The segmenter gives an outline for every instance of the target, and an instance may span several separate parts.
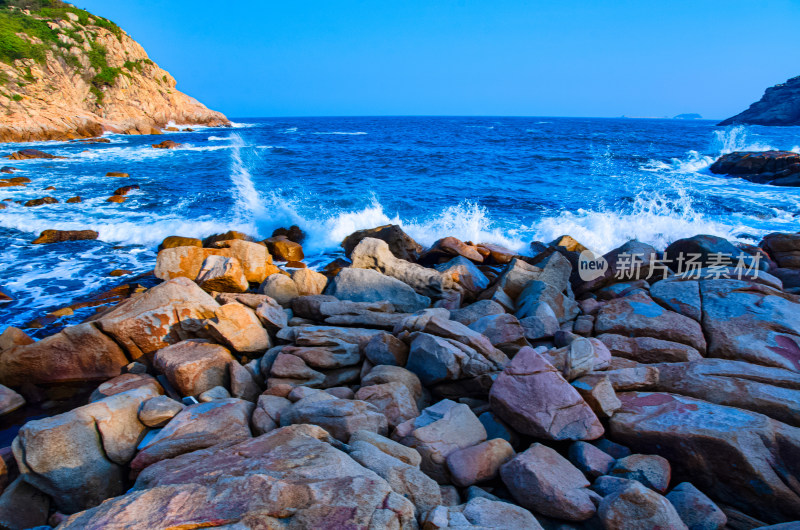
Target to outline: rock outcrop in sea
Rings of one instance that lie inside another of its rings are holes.
[[[209,109],[191,97],[177,90],[175,79],[149,59],[143,48],[114,23],[57,0],[12,0],[0,3],[0,22],[4,30],[0,33],[0,107],[4,111],[0,131],[0,141],[63,140],[98,136],[105,131],[133,134],[157,134],[170,123],[221,126],[230,124],[225,115]]]
[[[13,326],[0,335],[0,414],[22,425],[9,447],[0,449],[0,527],[27,528],[48,524],[62,529],[251,528],[514,528],[695,529],[756,528],[800,519],[800,233],[770,234],[756,248],[705,235],[675,241],[663,251],[634,240],[602,256],[608,266],[587,276],[580,257],[581,244],[568,236],[547,244],[535,242],[525,256],[498,246],[443,238],[426,250],[395,225],[357,232],[344,240],[347,258],[320,273],[305,266],[301,232],[293,228],[262,241],[234,231],[201,240],[174,236],[161,243],[155,273],[162,283],[133,293],[82,322],[36,342]],[[690,256],[697,267],[680,272],[680,253]],[[71,237],[49,234],[56,245],[71,245]]]
[[[730,153],[723,155],[711,165],[709,169],[712,173],[729,175],[758,183],[780,186],[788,186],[795,187],[800,186],[800,154],[792,151],[744,151]]]
[[[738,124],[765,125],[770,126],[789,126],[800,125],[800,75],[766,89],[765,93],[760,100],[754,103],[746,110],[717,124],[723,126]]]

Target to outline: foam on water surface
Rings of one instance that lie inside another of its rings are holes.
[[[265,239],[275,228],[297,224],[308,233],[304,246],[310,264],[320,266],[340,253],[339,242],[355,230],[396,223],[424,246],[450,234],[466,241],[496,243],[524,253],[532,240],[550,241],[567,233],[597,252],[606,252],[635,237],[660,249],[677,239],[704,232],[751,244],[770,231],[797,231],[800,190],[767,186],[711,174],[707,169],[720,154],[741,150],[797,149],[799,131],[794,128],[738,127],[718,129],[710,122],[496,118],[304,118],[238,121],[232,128],[199,128],[195,133],[174,132],[169,136],[185,146],[174,150],[151,149],[160,137],[109,135],[110,144],[82,144],[71,142],[5,145],[7,151],[33,147],[69,158],[61,160],[8,161],[33,181],[25,188],[0,188],[0,199],[25,200],[51,195],[61,202],[29,209],[12,202],[0,214],[0,288],[18,300],[0,307],[1,326],[18,325],[78,298],[123,282],[107,275],[116,268],[142,273],[154,267],[156,245],[170,234],[197,237],[235,229]],[[96,229],[99,241],[30,246],[39,231],[50,229]],[[117,187],[139,184],[122,205],[104,202]],[[108,171],[128,172],[129,179],[105,178]],[[82,204],[65,204],[67,197],[83,195]]]

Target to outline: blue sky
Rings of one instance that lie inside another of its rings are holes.
[[[194,0],[73,0],[76,5],[115,21],[144,46],[152,59],[175,76],[180,90],[233,117],[353,115],[669,116],[693,111],[709,118],[723,118],[739,112],[760,97],[766,87],[800,74],[800,41],[794,36],[800,24],[800,3],[795,0],[593,1],[456,0],[216,1]]]

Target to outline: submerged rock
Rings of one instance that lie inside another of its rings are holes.
[[[33,244],[47,244],[67,241],[88,240],[94,240],[98,238],[98,232],[91,230],[69,230],[65,231],[57,230],[46,230],[41,232],[38,238],[31,242]]]

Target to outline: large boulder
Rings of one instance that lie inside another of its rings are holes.
[[[528,509],[548,516],[571,521],[583,521],[592,517],[596,510],[593,500],[598,495],[588,488],[590,483],[585,476],[566,459],[551,448],[535,442],[530,448],[518,455],[499,469],[503,482],[519,504]]]
[[[229,444],[251,438],[250,418],[254,409],[254,404],[240,399],[228,398],[188,406],[171,419],[164,428],[151,438],[130,463],[131,468],[135,473],[158,461],[175,457],[179,455],[220,444]]]
[[[779,267],[786,268],[796,269],[800,268],[800,233],[771,233],[763,238],[760,246],[766,250]]]
[[[441,504],[442,498],[439,485],[417,467],[404,462],[384,452],[374,445],[366,441],[350,440],[350,457],[366,468],[374,472],[389,483],[393,490],[411,501],[418,512],[422,513]]]
[[[69,514],[95,506],[107,498],[122,494],[125,490],[125,466],[133,456],[139,443],[147,429],[138,419],[138,411],[142,403],[158,395],[154,387],[142,387],[114,395],[56,416],[27,422],[20,430],[12,445],[13,452],[23,478],[38,489],[51,496],[59,509]]]
[[[65,530],[95,528],[123,527],[133,530],[148,530],[154,528],[183,528],[215,526],[311,528],[389,528],[410,529],[416,527],[413,504],[393,491],[386,481],[328,443],[329,435],[317,426],[297,425],[276,430],[254,439],[247,439],[233,446],[217,446],[156,463],[141,473],[131,491],[94,509],[74,515],[61,526]]]
[[[398,258],[411,262],[415,262],[424,248],[420,245],[409,236],[397,225],[386,225],[377,228],[360,230],[351,234],[343,240],[341,244],[347,256],[349,257],[358,244],[365,238],[372,238],[381,240],[386,242],[392,254]]]
[[[267,276],[274,272],[274,266],[272,266],[272,258],[265,245],[240,239],[224,240],[218,244],[220,247],[229,249],[231,257],[236,259],[241,266],[247,282],[259,284],[265,280]]]
[[[243,269],[237,258],[214,255],[210,255],[205,259],[195,280],[202,289],[208,292],[216,291],[221,292],[243,293],[248,289],[248,282]]]
[[[337,439],[343,442],[347,442],[353,433],[360,430],[369,430],[385,436],[388,430],[387,418],[373,405],[367,402],[358,400],[332,399],[319,400],[306,398],[299,401],[280,415],[281,427],[296,424],[310,424],[320,426]]]
[[[404,422],[417,417],[419,413],[415,397],[407,386],[399,382],[388,382],[381,384],[363,386],[355,393],[355,399],[367,402],[375,406],[387,419],[389,426],[393,428]]]
[[[609,421],[610,437],[642,453],[659,454],[671,462],[676,480],[689,480],[717,500],[772,523],[800,519],[800,460],[794,456],[800,453],[800,430],[757,413],[710,403],[692,398],[666,393],[629,392],[618,394],[623,406]]]
[[[800,302],[797,297],[759,283],[734,280],[719,279],[702,281],[700,287],[703,303],[703,328],[708,341],[708,356],[747,361],[753,363],[800,371]]]
[[[253,310],[241,304],[233,302],[224,305],[215,311],[215,317],[206,322],[209,334],[216,340],[243,354],[258,355],[271,347],[271,341],[268,333]]]
[[[744,362],[719,359],[705,359],[693,362],[658,364],[659,377],[654,389],[660,391],[693,397],[714,403],[757,412],[800,428],[800,374],[795,371],[756,365]]]
[[[430,304],[430,298],[417,294],[412,287],[400,280],[383,274],[376,270],[349,267],[341,270],[327,286],[325,293],[341,300],[348,300],[356,302],[372,302],[389,301],[399,312],[412,313],[427,308]]]
[[[455,451],[478,444],[486,440],[486,429],[466,404],[458,404],[450,400],[443,400],[423,410],[419,416],[397,426],[392,435],[393,439],[418,451],[422,457],[421,469],[442,485],[450,482],[446,461],[447,457]]]
[[[192,281],[186,278],[180,277],[165,282],[150,289],[138,297],[127,299],[119,304],[111,311],[100,318],[97,323],[101,330],[110,336],[125,349],[127,353],[133,360],[137,360],[169,345],[188,338],[194,338],[201,329],[205,320],[213,317],[220,306],[215,300]]]
[[[196,396],[217,386],[229,387],[229,377],[228,364],[235,361],[229,351],[222,346],[202,340],[193,339],[180,342],[155,352],[153,363],[156,369],[165,375],[169,381],[182,396]]]
[[[445,288],[452,288],[455,284],[452,279],[434,269],[427,268],[396,257],[391,251],[387,243],[381,240],[372,238],[365,238],[351,251],[352,268],[372,269],[399,280],[413,288],[418,293],[424,296],[433,297],[440,297]]]
[[[689,345],[703,354],[706,350],[706,342],[700,324],[694,320],[680,314],[664,309],[646,294],[640,292],[626,297],[609,301],[600,310],[595,321],[594,331],[599,334],[608,333],[636,337],[651,337]]]
[[[231,253],[230,249],[214,249],[204,248],[194,245],[184,245],[173,247],[165,247],[159,251],[157,256],[156,265],[154,272],[155,276],[163,280],[168,280],[179,277],[184,277],[193,280],[197,277],[206,259],[211,256],[219,256],[230,257]]]
[[[130,362],[121,348],[105,334],[100,331],[94,323],[89,322],[66,328],[60,332],[33,343],[17,345],[0,353],[0,384],[15,386],[25,383],[38,384],[49,384],[75,382],[103,381],[120,374],[123,367]]]
[[[544,439],[555,440],[591,440],[603,435],[604,429],[594,412],[578,393],[551,364],[531,348],[525,347],[520,350],[511,362],[497,378],[490,391],[490,402],[493,412],[520,433]]]
[[[711,235],[697,235],[692,237],[676,240],[665,249],[665,256],[670,262],[671,267],[678,272],[684,272],[678,270],[679,259],[682,255],[685,260],[690,258],[702,266],[727,264],[736,265],[739,256],[742,252],[725,238]]]

